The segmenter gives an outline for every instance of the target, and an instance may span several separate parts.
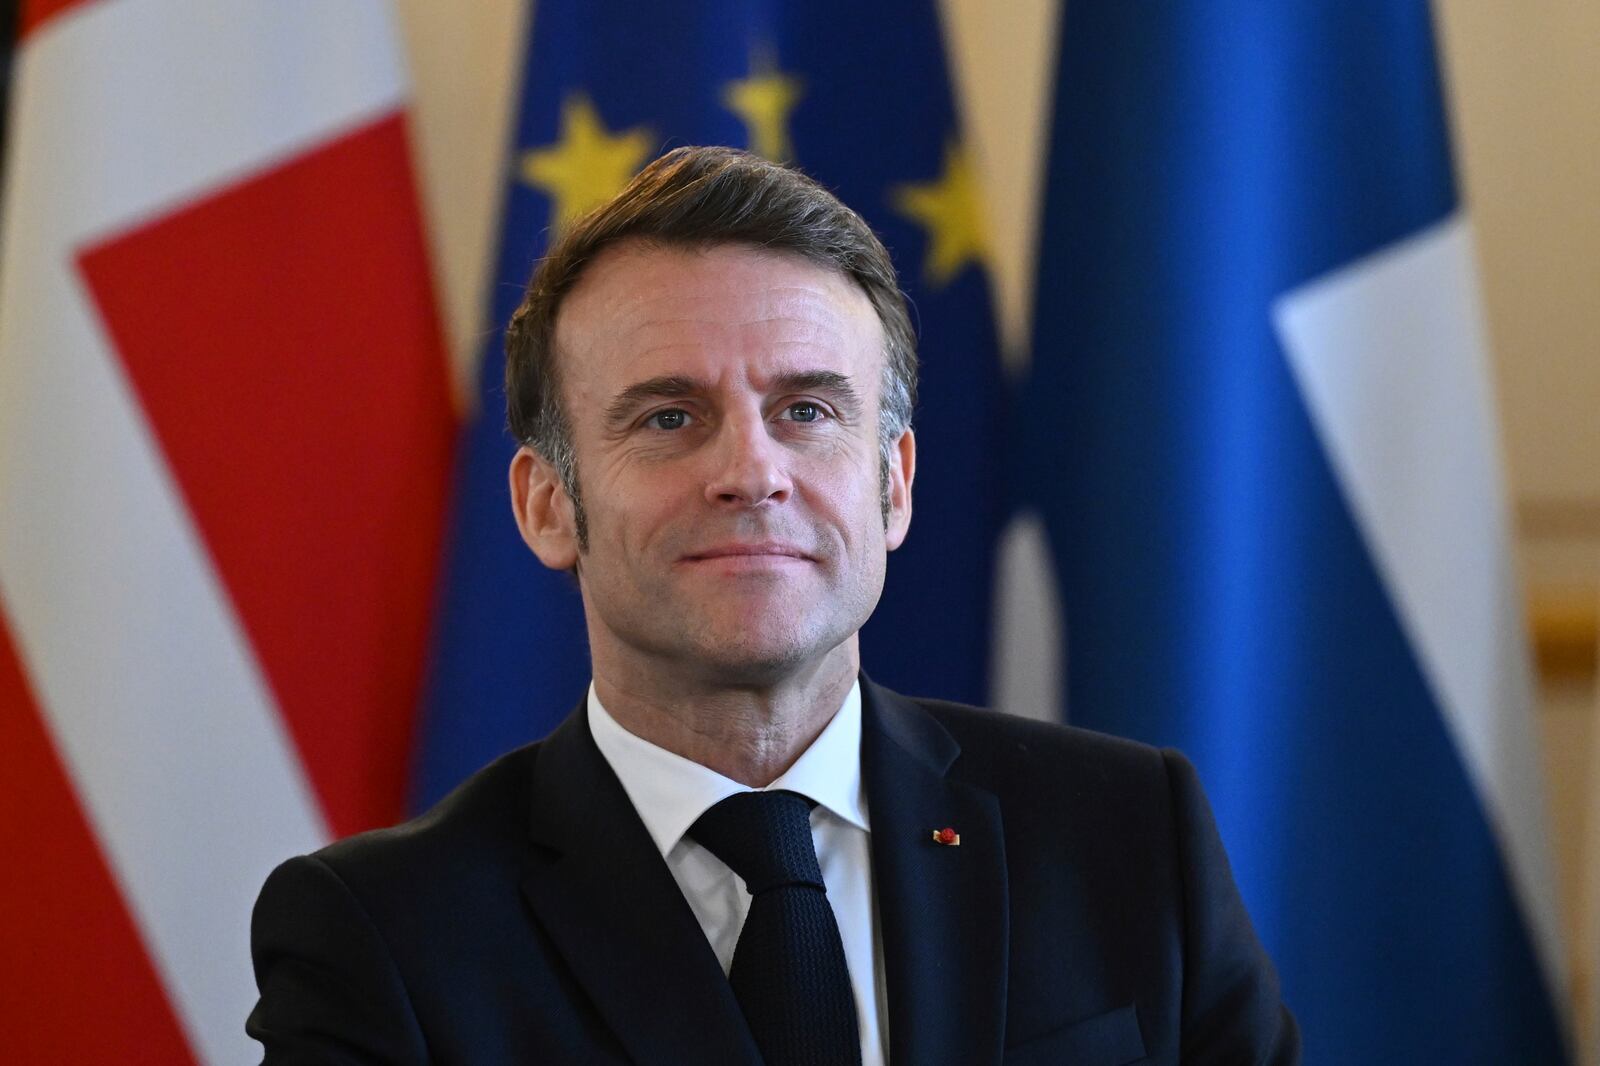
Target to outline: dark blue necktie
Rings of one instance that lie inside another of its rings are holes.
[[[732,869],[753,897],[734,955],[729,980],[767,1066],[852,1066],[861,1062],[856,1010],[838,926],[827,897],[812,838],[809,817],[813,803],[795,792],[742,792],[713,805],[692,827],[689,834]]]

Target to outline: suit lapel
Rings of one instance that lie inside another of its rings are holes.
[[[961,752],[955,740],[926,711],[863,678],[863,761],[869,805],[875,885],[885,961],[891,1056],[896,1063],[961,1066],[999,1063],[1003,1049],[1009,929],[1006,870],[1000,814],[994,795],[946,775]],[[934,843],[933,831],[948,826],[961,834],[958,847]]]
[[[594,743],[582,705],[540,747],[535,770],[531,831],[534,843],[522,891],[541,925],[632,1058],[639,1063],[759,1064],[759,1056],[730,987],[696,919],[622,787]]]

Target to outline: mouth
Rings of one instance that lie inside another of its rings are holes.
[[[782,542],[738,542],[715,545],[683,556],[680,560],[685,563],[721,563],[734,566],[754,566],[793,563],[807,563],[816,561],[812,555],[794,545]]]

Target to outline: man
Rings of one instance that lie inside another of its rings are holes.
[[[856,633],[877,604],[889,552],[907,536],[914,474],[914,338],[887,254],[859,217],[806,177],[731,149],[686,148],[667,154],[559,241],[535,274],[508,336],[508,420],[522,444],[510,466],[511,497],[522,534],[543,565],[574,572],[585,607],[594,678],[586,699],[549,738],[497,760],[416,822],[344,841],[275,870],[256,908],[252,940],[261,999],[248,1024],[271,1062],[951,1063],[1298,1062],[1298,1035],[1240,902],[1200,787],[1183,757],[1094,734],[891,693],[861,675]]]

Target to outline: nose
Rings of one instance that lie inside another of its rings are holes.
[[[713,503],[755,506],[768,501],[781,502],[787,499],[793,487],[787,472],[785,450],[773,437],[766,419],[757,415],[727,419],[718,431],[714,454],[714,467],[706,485],[706,498]]]

